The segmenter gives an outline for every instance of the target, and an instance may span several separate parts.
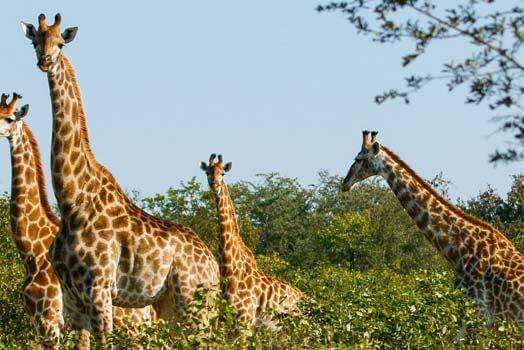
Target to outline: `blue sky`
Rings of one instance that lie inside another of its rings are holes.
[[[144,195],[160,192],[194,176],[205,181],[198,162],[207,159],[211,152],[223,153],[226,160],[235,163],[228,181],[253,178],[255,174],[276,171],[307,184],[315,182],[320,168],[342,176],[361,145],[361,129],[377,129],[382,142],[395,151],[423,177],[430,178],[440,171],[452,182],[451,195],[465,198],[475,195],[489,184],[503,194],[510,188],[510,175],[522,170],[522,163],[495,167],[488,163],[488,154],[496,147],[503,147],[505,139],[499,135],[490,136],[498,124],[489,122],[490,112],[485,108],[464,105],[464,89],[449,95],[441,85],[429,86],[408,105],[397,102],[376,106],[372,97],[385,89],[402,86],[402,77],[410,72],[400,69],[401,56],[409,46],[381,46],[357,35],[343,17],[335,14],[318,14],[314,9],[319,2],[302,0],[248,2],[244,1],[150,1],[146,2],[46,1],[10,1],[3,4],[0,25],[3,52],[0,58],[2,91],[18,91],[32,107],[27,119],[37,137],[48,170],[51,129],[51,108],[46,76],[36,68],[34,50],[20,29],[19,20],[34,22],[41,11],[51,19],[57,11],[62,14],[63,27],[79,26],[77,38],[64,49],[77,70],[87,112],[92,147],[98,160],[109,168],[125,189],[139,189]],[[459,42],[432,49],[431,54],[413,65],[411,72],[438,72],[440,59],[470,51],[465,44]],[[5,166],[0,175],[0,190],[10,190],[9,150],[7,141],[3,141],[0,160]]]

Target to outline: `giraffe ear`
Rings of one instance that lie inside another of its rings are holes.
[[[36,35],[36,30],[34,26],[33,25],[22,21],[21,23],[22,29],[24,33],[27,38],[33,41],[35,39]]]
[[[29,110],[29,106],[28,104],[24,104],[19,110],[14,112],[14,114],[17,120],[19,120],[26,116]]]
[[[227,172],[231,170],[232,166],[232,162],[229,162],[225,164],[224,168],[223,168],[225,172]]]
[[[374,155],[377,155],[379,153],[380,149],[380,144],[378,142],[374,142],[376,143],[373,143],[372,147],[372,151]]]
[[[208,169],[207,165],[206,163],[202,161],[200,165],[201,170],[205,171],[205,173]]]
[[[78,28],[79,27],[70,27],[72,28],[68,28],[62,33],[62,37],[65,43],[70,43],[75,38]]]

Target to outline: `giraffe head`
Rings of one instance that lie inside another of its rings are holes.
[[[31,41],[33,46],[34,46],[37,58],[37,64],[40,69],[45,72],[49,71],[59,59],[64,45],[72,41],[75,37],[78,27],[73,27],[69,28],[62,32],[60,28],[61,22],[61,18],[60,14],[56,14],[54,24],[48,26],[46,23],[46,18],[44,14],[40,14],[38,18],[38,30],[31,24],[23,22],[21,23],[25,36]]]
[[[342,191],[349,191],[353,185],[371,176],[379,175],[384,166],[384,160],[381,154],[381,146],[376,139],[378,132],[376,131],[369,132],[371,131],[363,130],[363,140],[361,150],[357,155],[346,176],[343,181]]]
[[[20,126],[22,122],[21,120],[27,113],[30,107],[26,104],[19,109],[17,109],[17,103],[21,96],[16,93],[13,93],[13,98],[8,104],[7,101],[9,95],[5,94],[2,94],[0,100],[0,137],[5,137],[9,138],[13,136],[16,132],[16,130],[20,130],[19,126]]]
[[[223,160],[222,155],[218,155],[218,161],[216,154],[212,153],[209,159],[209,164],[204,163],[206,162],[201,162],[201,169],[206,173],[209,185],[214,192],[219,195],[222,187],[223,181],[223,176],[233,167],[231,162],[224,164]]]

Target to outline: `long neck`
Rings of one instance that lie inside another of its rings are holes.
[[[36,257],[47,251],[58,228],[59,221],[53,213],[47,197],[44,178],[38,146],[33,135],[25,123],[17,122],[17,132],[9,140],[11,152],[12,174],[11,197],[11,219],[12,231],[18,248],[22,256],[32,255]]]
[[[385,160],[385,167],[382,175],[385,179],[403,207],[419,228],[432,244],[456,269],[460,269],[460,260],[463,254],[476,254],[476,240],[489,232],[497,231],[492,227],[483,221],[466,214],[443,198],[390,150],[382,145],[382,150]]]
[[[235,207],[230,195],[228,187],[223,181],[219,193],[215,195],[216,200],[220,227],[220,247],[221,263],[224,274],[233,274],[244,269],[247,261],[254,264],[254,258],[250,250],[244,244],[240,235],[236,216]]]
[[[69,60],[62,54],[55,66],[48,74],[49,85],[52,103],[53,123],[51,159],[52,177],[53,185],[58,204],[62,213],[69,213],[75,204],[81,203],[84,199],[84,189],[87,185],[91,187],[97,183],[96,176],[97,163],[90,149],[88,135],[87,126],[82,99],[75,72]]]

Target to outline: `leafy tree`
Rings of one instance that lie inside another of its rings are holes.
[[[491,110],[502,111],[494,117],[499,121],[499,130],[511,134],[512,143],[503,151],[496,150],[490,157],[491,161],[514,161],[524,158],[524,112],[521,100],[524,94],[524,64],[520,50],[524,39],[524,8],[521,1],[509,0],[465,0],[453,7],[444,7],[441,1],[433,0],[351,0],[340,2],[331,2],[317,7],[318,12],[333,11],[343,13],[360,34],[368,35],[375,41],[381,43],[397,43],[403,40],[408,40],[414,44],[413,48],[402,56],[403,68],[428,53],[431,46],[438,42],[449,41],[451,45],[469,45],[472,50],[468,54],[443,63],[441,71],[424,74],[406,76],[406,90],[391,89],[375,97],[375,101],[380,104],[387,100],[399,98],[408,103],[411,95],[429,83],[436,80],[445,80],[449,92],[466,83],[469,87],[465,102],[473,104],[487,104]]]
[[[477,196],[466,201],[459,201],[460,206],[467,211],[493,224],[511,237],[520,248],[524,251],[524,174],[513,176],[513,182],[510,190],[505,199],[498,195],[490,185],[487,190],[480,193]]]

